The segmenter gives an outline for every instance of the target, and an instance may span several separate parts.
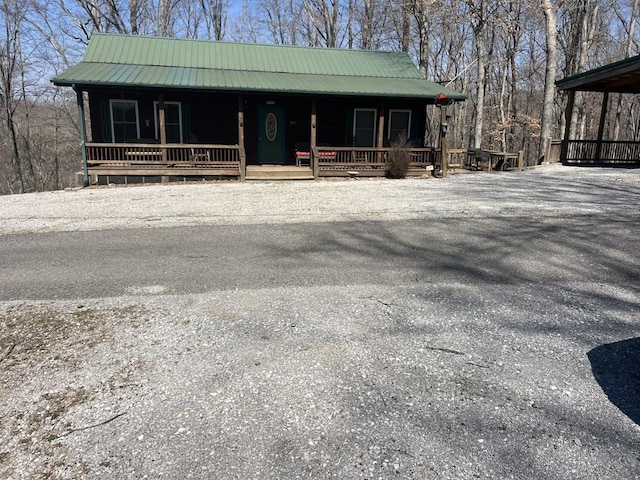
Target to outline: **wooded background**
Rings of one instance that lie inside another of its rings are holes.
[[[72,173],[81,169],[77,113],[72,89],[56,89],[48,79],[79,61],[92,32],[104,32],[326,47],[402,51],[408,52],[425,77],[467,94],[468,100],[451,108],[449,148],[483,147],[511,151],[523,150],[528,164],[539,162],[549,138],[560,138],[563,128],[565,95],[555,91],[555,80],[638,54],[640,39],[636,26],[640,0],[283,0],[19,0],[0,0],[0,100],[2,111],[0,122],[0,193],[16,193],[64,188],[72,183]],[[637,95],[612,95],[607,130],[609,140],[640,140],[640,109]],[[596,94],[577,95],[571,127],[575,139],[594,137],[599,117],[601,97]],[[437,114],[433,116],[425,138],[435,144]]]

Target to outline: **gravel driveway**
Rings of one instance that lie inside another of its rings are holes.
[[[317,230],[358,225],[358,243],[378,241],[370,226],[390,229],[408,220],[432,226],[433,235],[420,244],[378,245],[374,255],[401,255],[443,280],[431,282],[405,275],[330,284],[296,285],[286,282],[259,288],[217,288],[204,293],[173,294],[162,285],[146,284],[116,297],[3,301],[0,310],[0,479],[141,478],[289,479],[300,478],[497,479],[640,479],[640,228],[640,170],[584,169],[547,166],[524,172],[458,175],[445,179],[327,181],[295,183],[227,183],[92,189],[0,197],[0,245],[59,232],[124,229],[157,229],[159,235],[169,227],[202,227],[307,224]],[[488,230],[503,232],[505,254],[498,267],[491,259]],[[357,252],[352,245],[340,245],[335,254],[350,255],[350,265],[375,261],[371,252]],[[456,253],[446,260],[423,258],[424,251],[446,252],[448,246]],[[11,272],[12,259],[0,251],[0,267]],[[447,276],[435,275],[446,266]]]

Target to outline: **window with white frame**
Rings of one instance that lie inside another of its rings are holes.
[[[403,138],[407,140],[410,138],[411,118],[411,110],[403,109],[390,109],[389,114],[388,139],[392,142],[396,142]]]
[[[183,143],[182,132],[182,111],[180,102],[170,102],[164,101],[166,139],[167,143]],[[159,102],[154,102],[155,130],[155,138],[160,139],[159,110]]]
[[[139,138],[138,103],[134,100],[114,100],[110,100],[112,137],[112,142],[124,142],[131,139],[135,139]]]
[[[353,130],[354,146],[361,147],[374,147],[376,140],[376,123],[377,109],[354,109],[354,115]]]

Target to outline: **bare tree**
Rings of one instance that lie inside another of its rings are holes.
[[[487,0],[465,0],[469,8],[475,48],[477,67],[476,85],[475,94],[475,103],[476,107],[473,131],[472,144],[475,148],[480,148],[482,144],[482,136],[484,124],[485,93],[486,85],[486,76],[487,54],[488,47],[487,36],[488,9]]]
[[[436,0],[414,0],[411,7],[417,26],[419,43],[418,52],[418,65],[423,77],[426,78],[428,77],[429,64],[431,19],[433,16],[432,8]]]
[[[0,97],[4,119],[10,140],[11,159],[10,166],[10,176],[7,180],[9,191],[13,193],[23,193],[25,189],[25,180],[23,175],[16,120],[16,113],[18,106],[18,94],[16,86],[20,69],[20,33],[24,17],[23,4],[17,0],[2,0],[0,7],[0,13],[2,20],[3,35],[0,39]]]
[[[553,119],[554,102],[555,92],[555,83],[557,72],[557,22],[556,18],[557,12],[552,0],[543,0],[542,5],[545,18],[546,57],[545,80],[543,107],[541,120],[540,139],[538,150],[538,159],[542,158],[547,150],[547,144],[550,138]]]
[[[175,32],[174,29],[175,20],[174,11],[178,0],[158,0],[157,6],[155,12],[155,29],[154,34],[160,36],[173,36]]]
[[[226,29],[228,6],[227,2],[224,0],[200,0],[200,5],[206,31],[206,36],[208,39],[212,39],[220,41],[224,38]]]
[[[372,49],[374,30],[374,13],[376,4],[376,0],[363,0],[362,4],[363,4],[361,19],[361,39],[360,48],[366,50]]]
[[[564,74],[568,76],[582,72],[586,70],[589,51],[593,43],[597,27],[597,21],[600,8],[600,0],[577,0],[563,5],[561,12],[562,26],[566,32],[566,36],[558,38],[565,54],[565,69]],[[586,127],[583,101],[584,95],[580,92],[576,92],[573,110],[570,117],[570,133],[572,137],[582,138]]]
[[[617,2],[614,5],[614,9],[626,35],[625,56],[627,58],[631,56],[633,52],[635,31],[638,13],[640,6],[640,0],[633,0],[629,9],[629,16],[628,20],[622,12]],[[612,140],[618,140],[620,136],[620,127],[622,112],[623,94],[619,94],[617,97],[613,129]]]
[[[276,0],[261,0],[261,7],[265,14],[264,24],[268,31],[271,39],[275,44],[292,45],[296,45],[298,42],[299,20],[303,13],[302,5],[295,0],[280,1]]]
[[[248,0],[243,0],[241,7],[236,16],[229,19],[229,33],[231,40],[241,42],[258,43],[259,31],[258,21],[254,14],[255,9],[248,2]]]
[[[317,35],[319,42],[310,37],[309,40],[314,40],[314,46],[325,46],[331,48],[335,48],[340,46],[339,37],[341,26],[340,22],[341,18],[339,0],[304,0],[304,7],[310,24]]]

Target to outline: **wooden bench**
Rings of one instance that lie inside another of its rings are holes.
[[[141,160],[145,159],[147,160],[162,159],[162,150],[145,150],[141,151],[136,149],[132,150],[127,149],[125,152],[125,156],[129,159],[134,160]]]
[[[349,170],[369,170],[386,169],[387,165],[384,163],[324,163],[319,165],[319,169],[326,169]]]

